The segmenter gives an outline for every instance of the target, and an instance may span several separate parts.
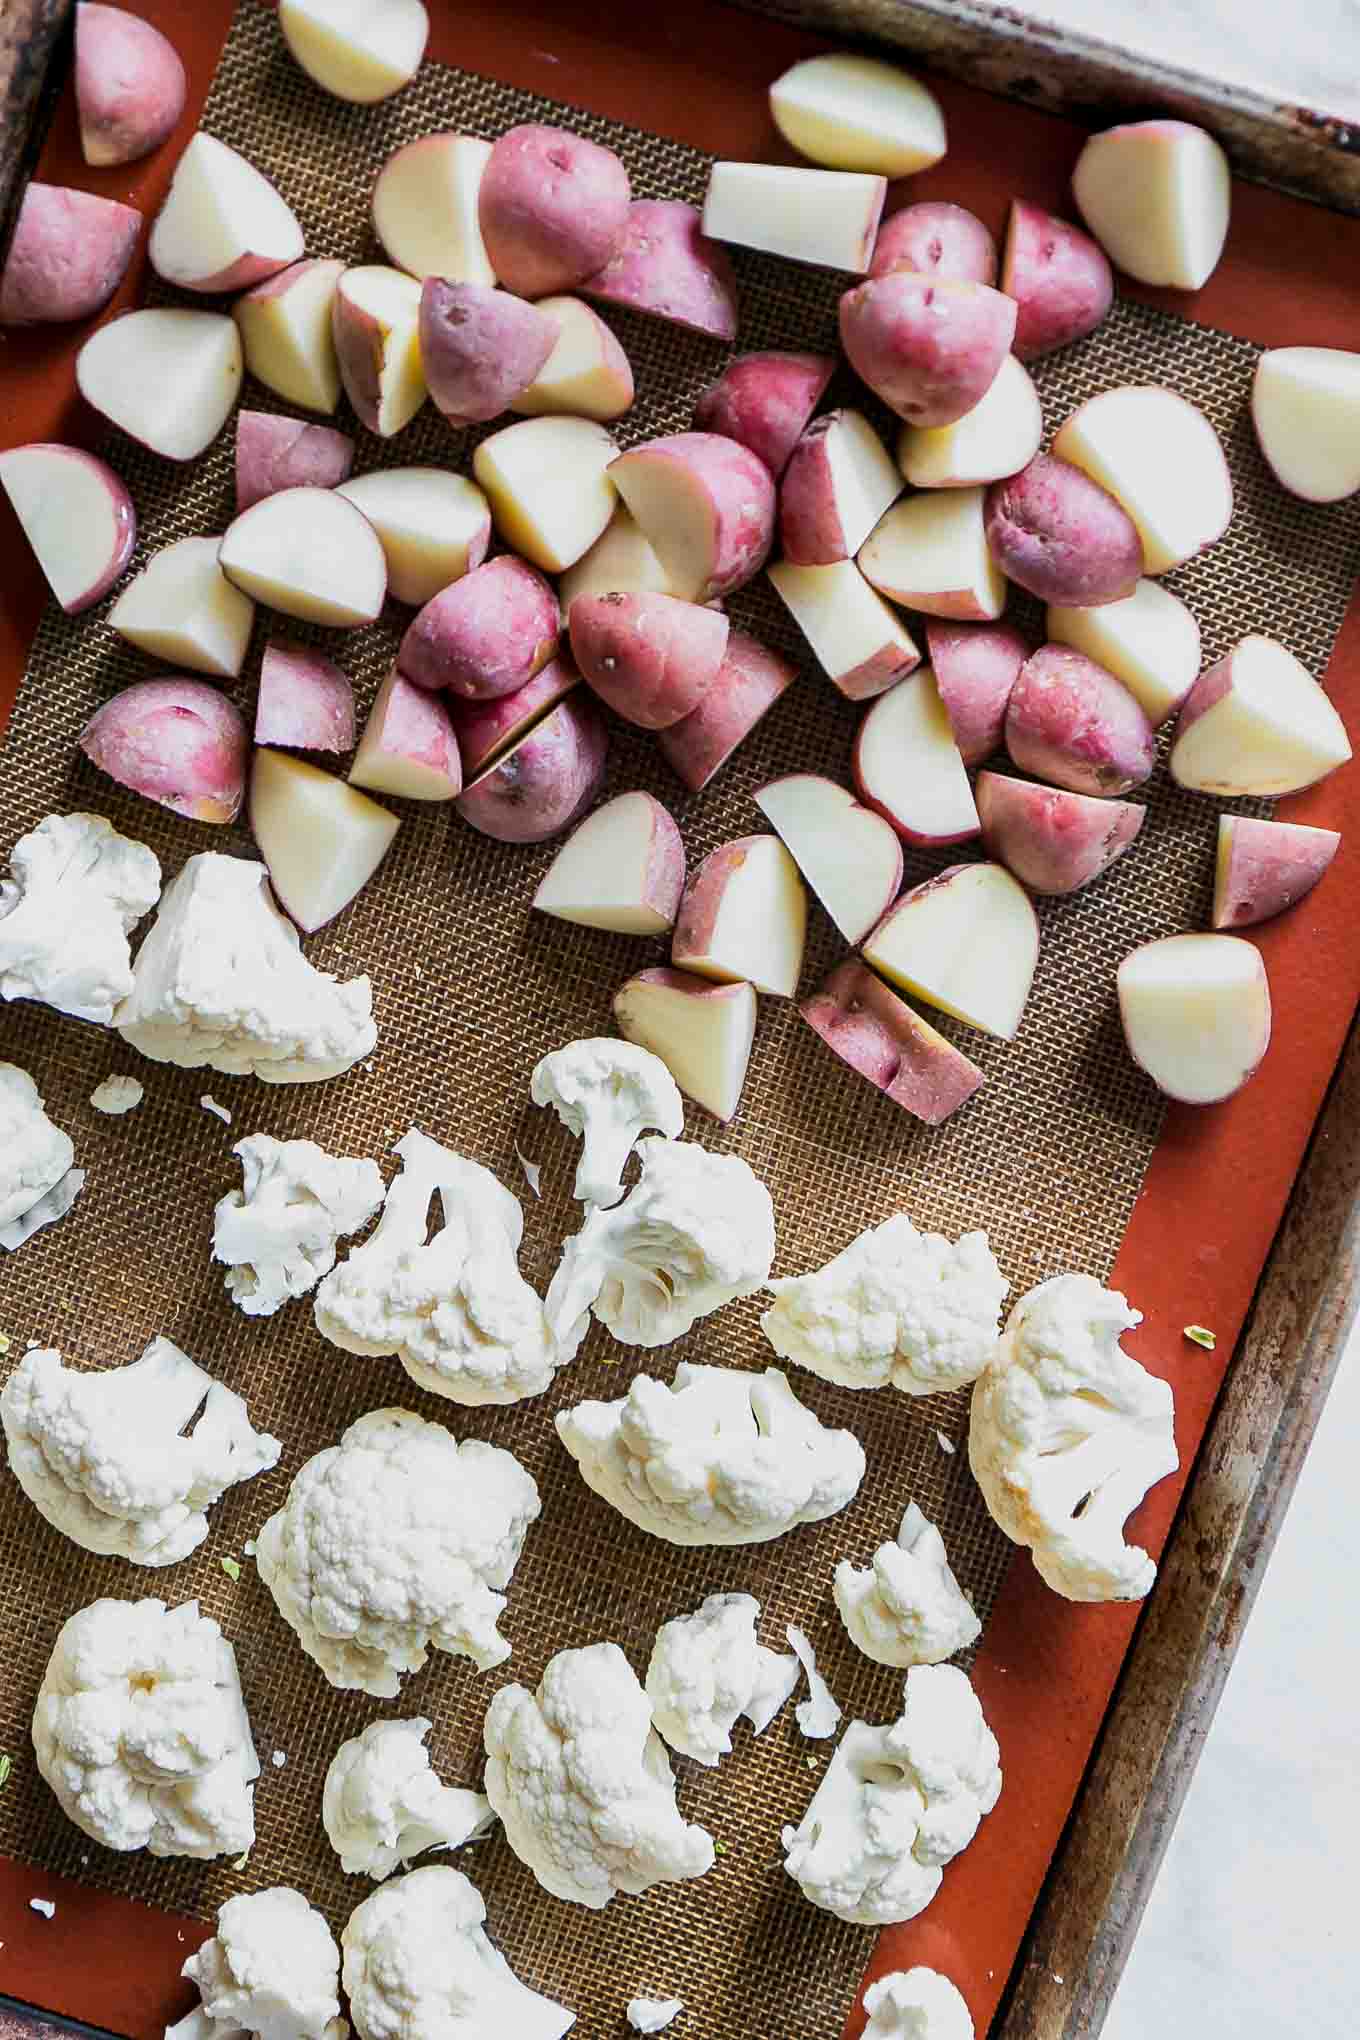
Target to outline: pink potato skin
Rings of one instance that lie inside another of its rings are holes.
[[[783,556],[796,565],[830,565],[851,556],[838,512],[826,436],[844,413],[833,411],[813,420],[796,445],[785,469],[778,494],[779,532]]]
[[[671,954],[672,965],[683,970],[692,958],[703,959],[709,948],[727,885],[746,860],[752,845],[769,839],[753,834],[723,844],[706,855],[688,878],[673,930]]]
[[[1019,673],[1032,649],[1019,632],[1005,623],[973,623],[926,619],[927,659],[933,669],[936,685],[965,765],[971,768],[996,752],[1003,742],[1007,704]]]
[[[237,417],[235,476],[237,515],[270,495],[291,487],[306,486],[330,489],[347,480],[352,470],[355,450],[352,438],[337,429],[268,413],[241,410]]]
[[[573,654],[583,678],[594,693],[623,719],[643,729],[663,730],[691,714],[717,680],[727,648],[730,625],[723,611],[654,592],[614,592],[576,597],[568,618]]]
[[[1221,846],[1214,896],[1212,925],[1216,931],[1256,925],[1287,910],[1311,892],[1329,868],[1342,840],[1334,831],[1257,818],[1226,816],[1227,850]]]
[[[582,682],[568,662],[554,658],[514,693],[477,702],[451,694],[446,704],[458,739],[465,781],[472,778]]]
[[[510,293],[475,284],[448,282],[432,275],[423,283],[419,321],[421,358],[430,397],[441,414],[454,426],[485,422],[500,415],[536,378],[556,345],[559,331],[553,320]]]
[[[508,291],[529,299],[571,290],[608,263],[626,232],[631,194],[628,174],[614,150],[555,126],[526,122],[507,130],[495,143],[479,184],[479,219],[486,252],[497,278]]]
[[[273,640],[266,645],[262,660],[253,739],[257,745],[341,754],[351,749],[355,741],[355,713],[352,683],[338,665],[313,647],[287,640]]]
[[[764,462],[776,479],[780,476],[823,395],[836,365],[833,356],[767,351],[740,355],[729,362],[719,377],[696,399],[694,421],[696,429],[737,440]]]
[[[1046,644],[1033,654],[1019,673],[1007,709],[1005,744],[1012,761],[1021,769],[1050,784],[1099,798],[1121,795],[1148,779],[1156,762],[1156,733],[1140,705],[1115,677],[1088,657],[1062,645]]]
[[[484,701],[515,693],[556,655],[561,633],[561,614],[556,594],[540,571],[508,553],[479,566],[435,595],[415,616],[403,637],[396,661],[405,678],[431,691],[444,689],[471,701]]]
[[[1135,524],[1116,499],[1075,465],[1051,454],[1039,454],[1018,474],[989,486],[985,507],[985,532],[991,556],[1007,577],[1046,603],[1077,607],[1099,606],[1130,596],[1143,572],[1143,545]]]
[[[842,345],[856,374],[900,417],[917,427],[932,428],[953,424],[975,406],[991,386],[1010,347],[1016,322],[1015,302],[986,284],[926,276],[899,269],[870,279],[841,296],[839,318]]]
[[[798,1006],[799,1015],[837,1056],[893,1102],[930,1127],[940,1124],[967,1101],[984,1082],[984,1073],[918,1015],[857,958],[850,958],[833,970],[816,992]]]
[[[332,339],[343,388],[360,423],[369,431],[377,432],[381,398],[381,380],[385,348],[378,321],[368,312],[355,304],[338,287],[331,303]]]
[[[143,220],[139,210],[116,201],[56,185],[31,182],[24,191],[0,282],[0,326],[78,321],[100,311],[117,291],[131,262]]]
[[[187,819],[216,824],[230,823],[239,814],[243,799],[249,741],[245,723],[234,705],[217,689],[187,675],[133,683],[97,709],[80,734],[78,745],[90,762],[120,784]]]
[[[464,790],[457,803],[458,812],[477,831],[501,842],[538,843],[568,827],[588,808],[603,783],[608,752],[605,720],[585,689],[577,688]]]
[[[78,463],[96,474],[107,491],[110,499],[114,524],[115,546],[103,571],[91,586],[63,604],[66,613],[74,615],[82,612],[98,601],[121,576],[136,546],[138,526],[133,501],[122,479],[97,456],[58,442],[31,442],[31,446],[52,455]]]
[[[867,276],[872,279],[902,268],[922,275],[994,285],[997,272],[997,252],[993,237],[980,220],[964,208],[946,201],[924,201],[906,206],[883,221],[877,236]]]
[[[1011,206],[1001,282],[1002,291],[1016,300],[1018,311],[1013,351],[1022,362],[1029,362],[1088,335],[1104,320],[1114,299],[1114,281],[1110,262],[1096,241],[1083,230],[1019,198]]]
[[[777,497],[773,479],[766,465],[747,448],[717,433],[689,432],[643,442],[612,462],[608,471],[614,477],[622,463],[663,462],[676,464],[687,478],[706,492],[713,526],[712,572],[694,599],[704,602],[729,594],[753,578],[764,564],[773,543]]]
[[[1124,801],[1095,799],[1090,796],[1015,780],[990,772],[980,773],[974,791],[987,854],[1002,864],[1032,893],[1053,897],[1072,893],[1101,875],[1131,844],[1144,826],[1145,810]]]
[[[671,768],[691,792],[700,792],[798,676],[796,667],[745,632],[733,630],[728,638],[726,654],[717,676],[698,705],[685,717],[658,733],[658,745]]]
[[[389,676],[378,736],[377,753],[381,757],[418,764],[449,782],[448,799],[460,792],[463,778],[460,748],[450,719],[441,699],[413,685],[397,671]]]
[[[735,273],[725,247],[703,235],[701,211],[686,202],[675,200],[635,200],[630,206],[620,239],[607,260],[581,286],[588,296],[675,324],[728,345],[735,339],[739,315]]]
[[[184,107],[188,87],[184,67],[174,47],[156,27],[123,9],[84,0],[76,8],[75,53],[75,90],[83,152],[88,165],[105,167],[137,161],[158,147],[176,126]]]

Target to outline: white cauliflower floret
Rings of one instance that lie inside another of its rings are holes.
[[[305,1295],[334,1267],[338,1241],[360,1231],[382,1204],[385,1188],[378,1166],[370,1160],[333,1157],[315,1143],[304,1139],[281,1140],[257,1133],[239,1142],[233,1151],[242,1161],[243,1189],[224,1195],[215,1208],[213,1256],[229,1268],[225,1287],[246,1315],[271,1316],[289,1299]]]
[[[857,1492],[865,1470],[864,1450],[850,1431],[828,1430],[797,1400],[780,1370],[769,1368],[761,1374],[680,1362],[671,1385],[637,1375],[624,1398],[613,1402],[588,1401],[557,1414],[556,1429],[588,1485],[641,1530],[679,1545],[735,1545],[770,1540],[801,1524],[823,1519],[843,1509]]]
[[[395,1355],[409,1376],[429,1392],[468,1406],[513,1403],[541,1393],[550,1385],[561,1359],[540,1298],[519,1272],[517,1258],[524,1226],[520,1203],[488,1170],[411,1129],[395,1147],[402,1164],[373,1234],[324,1280],[314,1302],[317,1330],[343,1350],[372,1357]],[[430,1206],[437,1198],[444,1224],[428,1238]]]
[[[158,1336],[134,1364],[111,1370],[81,1372],[65,1368],[60,1351],[29,1350],[0,1393],[0,1410],[12,1471],[45,1520],[85,1550],[155,1568],[176,1563],[198,1548],[209,1533],[207,1510],[232,1486],[276,1465],[282,1449],[277,1439],[253,1430],[243,1398],[217,1382],[170,1341]]]
[[[693,1143],[650,1137],[637,1144],[642,1174],[625,1200],[610,1210],[589,1208],[583,1228],[567,1242],[547,1297],[547,1316],[566,1358],[573,1357],[587,1332],[590,1312],[623,1344],[646,1347],[667,1345],[687,1333],[700,1318],[760,1288],[767,1280],[775,1249],[774,1214],[769,1192],[740,1157],[713,1154]]]
[[[1053,1277],[1022,1296],[1010,1314],[995,1361],[974,1388],[969,1439],[969,1460],[989,1511],[1006,1536],[1031,1548],[1036,1568],[1050,1587],[1072,1601],[1132,1601],[1148,1594],[1157,1572],[1146,1550],[1124,1543],[1123,1523],[1154,1484],[1177,1469],[1173,1393],[1167,1382],[1146,1372],[1118,1343],[1142,1318],[1123,1298],[1084,1273]]]
[[[653,1728],[649,1700],[622,1651],[610,1642],[561,1651],[549,1661],[535,1695],[516,1683],[500,1689],[487,1710],[484,1733],[487,1754],[486,1791],[515,1853],[550,1894],[600,1910],[619,1893],[640,1894],[656,1884],[701,1877],[716,1860],[712,1838],[703,1827],[686,1824],[677,1810],[675,1784],[664,1746]]]
[[[958,1668],[937,1665],[915,1667],[906,1675],[902,1716],[886,1727],[851,1722],[799,1826],[784,1828],[785,1869],[812,1903],[853,1924],[879,1926],[912,1919],[930,1903],[942,1883],[943,1869],[972,1839],[982,1818],[996,1803],[1002,1785],[998,1749],[969,1680]]]
[[[626,2017],[633,2030],[644,2035],[654,2035],[668,2029],[685,2009],[683,2000],[675,1998],[661,2000],[635,1996],[627,2005]]]
[[[401,1674],[422,1669],[430,1649],[469,1657],[483,1671],[507,1659],[511,1647],[496,1629],[508,1584],[541,1504],[535,1483],[511,1453],[478,1440],[459,1441],[443,1427],[404,1410],[387,1408],[365,1414],[347,1429],[338,1444],[315,1455],[296,1473],[285,1504],[258,1532],[257,1566],[283,1617],[332,1685],[388,1699],[398,1695]]]
[[[38,1086],[24,1070],[12,1063],[0,1062],[0,1247],[16,1248],[29,1233],[23,1222],[59,1188],[68,1175],[84,1176],[73,1169],[74,1143],[48,1118]]]
[[[863,2002],[870,2019],[861,2040],[975,2040],[975,2029],[967,2004],[954,1984],[943,1975],[922,1965],[883,1976],[866,1991]]]
[[[761,1318],[762,1329],[777,1353],[827,1380],[852,1389],[896,1388],[914,1396],[948,1391],[973,1381],[994,1355],[1006,1285],[983,1231],[968,1233],[953,1244],[941,1234],[921,1233],[901,1212],[865,1232],[818,1271],[769,1283],[777,1301]]]
[[[343,982],[315,968],[301,951],[298,933],[273,900],[264,864],[211,852],[193,855],[164,893],[156,919],[138,952],[131,991],[112,1018],[126,1042],[151,1060],[280,1083],[317,1082],[340,1075],[373,1050],[377,1036],[368,977]]]
[[[842,1710],[818,1666],[814,1648],[802,1628],[789,1624],[785,1633],[808,1683],[808,1698],[797,1705],[794,1716],[801,1732],[807,1739],[822,1740],[834,1735],[842,1717]]]
[[[32,1732],[38,1770],[73,1823],[98,1843],[121,1852],[147,1848],[153,1856],[234,1857],[250,1849],[254,1842],[253,1783],[260,1773],[232,1648],[215,1621],[200,1614],[196,1600],[170,1611],[161,1599],[100,1599],[67,1619],[57,1638],[37,1699]]]
[[[121,1117],[139,1108],[145,1097],[145,1087],[136,1079],[126,1075],[110,1074],[96,1086],[89,1099],[92,1108],[103,1115],[111,1117]]]
[[[755,1637],[761,1603],[748,1593],[721,1593],[708,1596],[696,1612],[667,1621],[658,1631],[645,1680],[654,1725],[672,1749],[711,1767],[732,1750],[731,1732],[739,1716],[748,1718],[756,1735],[763,1733],[792,1693],[800,1675],[798,1659],[769,1650]]]
[[[477,1792],[443,1785],[434,1771],[424,1743],[432,1725],[427,1718],[372,1721],[359,1736],[343,1743],[329,1765],[323,1788],[323,1827],[344,1871],[380,1881],[427,1850],[456,1848],[486,1832],[495,1818],[489,1801]]]
[[[833,1587],[835,1602],[853,1644],[875,1663],[899,1667],[938,1663],[976,1642],[982,1627],[951,1569],[941,1534],[914,1502],[905,1511],[896,1541],[882,1543],[865,1570],[844,1559],[837,1567]]]
[[[77,1018],[106,1025],[134,985],[128,934],[159,898],[161,875],[158,859],[146,845],[121,835],[106,819],[86,812],[50,816],[16,843],[10,857],[10,878],[0,882],[0,1000],[31,999]]]
[[[521,1983],[485,1933],[486,1906],[474,1885],[459,1871],[443,1866],[425,1866],[383,1886],[356,1907],[342,1935],[344,1984],[359,2040],[539,2040],[561,2040],[575,2023],[575,2013]]]
[[[641,1135],[652,1128],[672,1140],[684,1131],[683,1101],[674,1079],[662,1060],[644,1048],[610,1038],[591,1038],[575,1041],[541,1059],[533,1073],[530,1096],[536,1105],[553,1107],[565,1127],[584,1141],[573,1190],[577,1199],[598,1207],[614,1206],[624,1194],[623,1169]]]
[[[199,1988],[202,2004],[166,2031],[165,2040],[239,2040],[346,2040],[348,2025],[340,2016],[338,1993],[340,1954],[327,1923],[295,1888],[280,1886],[228,1899],[219,1910],[215,1934],[184,1963],[181,1974]]]

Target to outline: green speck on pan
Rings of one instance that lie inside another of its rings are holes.
[[[225,1556],[220,1559],[221,1568],[233,1582],[239,1581],[241,1574],[241,1565],[234,1557]]]
[[[0,1756],[0,1790],[7,1784],[12,1771],[12,1760],[8,1752],[2,1752]]]
[[[1208,1328],[1198,1325],[1188,1325],[1183,1328],[1183,1337],[1208,1351],[1215,1351],[1217,1342],[1216,1334]]]

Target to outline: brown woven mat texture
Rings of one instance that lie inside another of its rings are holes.
[[[0,1742],[15,1764],[0,1801],[0,1848],[92,1883],[208,1917],[230,1893],[292,1882],[341,1925],[370,1886],[342,1876],[319,1826],[322,1777],[336,1747],[378,1713],[432,1716],[436,1768],[451,1783],[480,1779],[482,1713],[504,1678],[534,1684],[554,1651],[609,1637],[642,1674],[657,1625],[715,1590],[749,1590],[762,1599],[766,1642],[802,1623],[847,1714],[882,1720],[897,1712],[901,1677],[858,1656],[841,1632],[829,1591],[837,1559],[865,1561],[913,1498],[942,1526],[956,1571],[984,1617],[1011,1555],[972,1488],[962,1447],[967,1399],[853,1395],[798,1373],[795,1390],[826,1421],[858,1432],[871,1469],[853,1506],[828,1523],[734,1553],[680,1551],[636,1532],[585,1489],[554,1435],[553,1411],[585,1397],[621,1395],[638,1365],[668,1379],[678,1357],[753,1368],[770,1362],[753,1302],[721,1312],[669,1353],[625,1353],[599,1327],[549,1395],[505,1411],[467,1411],[419,1393],[395,1363],[347,1357],[318,1337],[306,1301],[257,1321],[232,1308],[209,1256],[213,1203],[240,1180],[231,1142],[258,1129],[380,1159],[411,1123],[495,1169],[528,1207],[524,1270],[541,1290],[579,1213],[570,1196],[576,1143],[527,1101],[531,1067],[551,1047],[610,1028],[610,994],[637,967],[663,960],[658,945],[571,928],[528,911],[553,849],[504,846],[472,833],[448,809],[414,807],[379,878],[309,952],[325,969],[373,976],[380,1041],[372,1062],[327,1085],[284,1089],[144,1063],[114,1035],[23,1005],[0,1010],[0,1055],[31,1070],[89,1174],[84,1196],[67,1220],[0,1263],[0,1322],[13,1360],[34,1340],[83,1365],[119,1366],[163,1332],[248,1399],[253,1419],[285,1441],[281,1466],[225,1498],[196,1557],[156,1574],[84,1554],[43,1525],[7,1474],[0,1479]],[[988,1072],[981,1094],[945,1128],[924,1130],[837,1062],[784,1002],[765,1000],[742,1112],[727,1130],[690,1111],[689,1136],[743,1154],[774,1195],[781,1273],[806,1270],[897,1209],[948,1233],[985,1225],[1015,1292],[1064,1266],[1107,1273],[1148,1163],[1159,1121],[1154,1094],[1124,1057],[1112,1001],[1114,966],[1136,942],[1203,922],[1211,881],[1216,810],[1157,777],[1146,791],[1153,822],[1108,879],[1072,899],[1041,903],[1044,954],[1019,1041],[1007,1046],[942,1021]],[[367,1409],[396,1402],[512,1449],[538,1480],[544,1503],[509,1593],[510,1664],[491,1676],[440,1655],[387,1706],[331,1690],[282,1624],[248,1560],[236,1584],[221,1569],[277,1506],[299,1465]],[[872,1938],[809,1907],[780,1869],[779,1826],[801,1815],[829,1752],[802,1739],[788,1710],[759,1742],[746,1733],[716,1772],[676,1757],[682,1809],[725,1847],[709,1878],[589,1913],[546,1896],[498,1837],[452,1857],[485,1892],[493,1933],[520,1976],[577,2009],[580,2040],[614,2040],[634,1992],[683,1997],[685,2040],[836,2040]],[[245,1868],[115,1856],[67,1825],[32,1767],[31,1704],[58,1627],[79,1606],[108,1595],[198,1597],[235,1644],[261,1759],[257,1842]],[[1252,348],[1194,325],[1124,303],[1092,339],[1038,368],[1050,428],[1087,394],[1125,379],[1164,380],[1203,407],[1228,445],[1239,501],[1230,535],[1173,581],[1198,615],[1210,658],[1248,629],[1268,628],[1320,672],[1342,618],[1359,531],[1350,505],[1318,523],[1267,482],[1244,421]],[[247,4],[238,17],[203,122],[274,178],[301,218],[310,254],[379,260],[367,214],[374,174],[395,145],[446,126],[492,137],[517,120],[558,117],[551,102],[434,65],[387,106],[346,108],[315,91],[285,55],[271,11]],[[90,807],[154,846],[169,876],[202,847],[250,853],[246,832],[196,828],[123,794],[76,755],[74,737],[94,705],[151,667],[106,628],[106,606],[75,622],[48,608],[0,764],[0,851],[50,811]],[[750,792],[781,770],[847,771],[856,714],[818,673],[770,590],[759,584],[731,600],[732,618],[794,658],[802,677],[705,794],[686,795],[642,733],[614,725],[607,793],[648,787],[677,814],[691,858],[763,824]],[[116,437],[110,449],[143,519],[137,564],[173,538],[222,530],[232,511],[232,427],[199,464],[180,470]],[[638,404],[617,429],[623,443],[683,428],[722,351],[661,325],[610,311],[637,373]],[[840,280],[738,252],[744,346],[832,347]],[[619,149],[639,194],[701,199],[708,164],[693,150],[571,110],[561,118]],[[424,461],[465,469],[472,445],[427,407],[394,444],[359,435],[359,468]],[[408,617],[393,610],[368,631],[330,638],[367,704]],[[147,1102],[127,1119],[100,1118],[87,1099],[111,1070],[144,1080]],[[815,909],[804,980],[809,988],[840,956],[839,937]],[[541,1203],[530,1196],[515,1146],[543,1164]],[[236,697],[248,714],[266,617]],[[230,1129],[199,1105],[209,1089],[235,1115]],[[909,882],[947,860],[909,852]],[[248,386],[246,403],[279,409],[267,392]]]

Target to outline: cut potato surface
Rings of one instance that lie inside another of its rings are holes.
[[[1212,921],[1216,930],[1254,925],[1287,910],[1306,896],[1326,873],[1340,846],[1341,836],[1335,831],[1279,821],[1233,815],[1220,815]]]
[[[884,692],[920,664],[921,654],[903,623],[873,589],[852,559],[821,566],[797,566],[782,560],[768,568],[769,579],[801,629],[824,672],[847,698],[861,700]]]
[[[708,236],[808,264],[862,274],[868,270],[886,193],[886,182],[881,176],[722,160],[712,165],[703,214],[703,232]]]
[[[1005,1040],[1017,1034],[1038,958],[1039,932],[1033,908],[1020,883],[999,865],[986,863],[953,867],[903,896],[862,947],[865,959],[897,987],[922,998],[955,1017]]]
[[[279,23],[288,49],[302,70],[326,92],[351,103],[370,104],[390,96],[410,81],[420,66],[428,35],[428,15],[420,0],[279,0]]]
[[[1143,283],[1193,290],[1202,287],[1218,264],[1228,230],[1231,201],[1231,171],[1223,149],[1203,129],[1177,120],[1154,120],[1115,127],[1088,139],[1073,171],[1072,188],[1079,211],[1112,262]]]
[[[227,580],[218,563],[219,538],[194,536],[174,543],[157,552],[119,598],[107,617],[110,627],[129,642],[170,665],[231,679],[240,673],[251,634],[255,607],[247,595]]]
[[[751,836],[720,846],[705,858],[687,882],[672,941],[672,960],[676,967],[725,982],[750,981],[757,990],[775,996],[793,997],[799,983],[806,927],[806,894],[796,865],[785,845],[776,836]]]
[[[458,743],[446,707],[438,697],[412,684],[394,667],[381,684],[368,718],[349,775],[349,784],[375,792],[419,801],[440,802],[454,800],[462,790],[462,773]]]
[[[1332,348],[1294,347],[1266,351],[1259,359],[1253,383],[1252,418],[1261,452],[1283,488],[1305,500],[1325,503],[1344,499],[1360,489],[1360,354]]]
[[[980,826],[967,772],[931,669],[923,666],[873,702],[860,725],[854,752],[853,773],[862,800],[910,843],[947,845],[977,835]]]
[[[1154,580],[1142,578],[1130,596],[1086,609],[1051,604],[1047,611],[1047,638],[1084,653],[1115,676],[1134,696],[1154,726],[1160,726],[1186,699],[1199,673],[1201,650],[1200,630],[1192,613],[1178,597]]]
[[[303,260],[238,299],[232,313],[240,332],[247,367],[252,375],[288,403],[327,414],[333,413],[339,403],[341,383],[332,330],[332,309],[336,286],[345,266],[340,260]]]
[[[335,491],[301,488],[282,491],[262,500],[234,520],[221,542],[218,561],[227,577],[250,596],[289,616],[334,627],[353,627],[373,621],[381,611],[386,589],[386,565],[380,538],[363,514]]]
[[[628,935],[649,936],[665,934],[674,924],[684,883],[685,855],[679,831],[666,809],[648,793],[630,792],[614,798],[585,819],[562,846],[537,889],[533,905],[541,912],[570,923]]]
[[[683,1093],[722,1122],[729,1122],[738,1110],[754,1037],[757,1014],[756,994],[750,983],[716,984],[678,969],[653,969],[638,974],[621,987],[613,1002],[615,1020],[623,1037],[653,1052],[665,1064]]]
[[[418,607],[483,561],[490,535],[490,510],[485,495],[468,479],[443,469],[419,466],[374,471],[346,482],[336,492],[358,507],[375,529],[387,560],[388,592],[398,601]]]
[[[416,415],[427,395],[418,334],[422,287],[404,272],[382,265],[365,265],[345,270],[338,283],[332,305],[332,330],[342,383],[361,422],[381,437],[393,437]]]
[[[809,160],[833,169],[874,173],[889,178],[910,175],[940,160],[946,152],[945,122],[938,100],[922,83],[898,67],[875,58],[840,51],[803,60],[782,75],[770,89],[770,112],[784,140]]]
[[[1145,574],[1157,576],[1185,562],[1224,535],[1233,514],[1233,490],[1226,461],[1215,431],[1201,412],[1171,390],[1157,385],[1130,385],[1106,391],[1086,402],[1068,419],[1054,440],[1052,452],[1082,469],[1120,502],[1138,529],[1143,545]]]
[[[254,752],[249,793],[249,822],[280,904],[305,934],[329,924],[356,896],[378,868],[400,828],[399,819],[339,778],[304,760],[263,747]]]
[[[121,575],[136,545],[137,523],[131,497],[119,477],[96,457],[56,442],[35,442],[0,453],[0,481],[57,601],[70,614],[79,613],[101,597]]]
[[[624,349],[603,319],[581,300],[567,295],[538,299],[535,309],[553,320],[559,337],[549,358],[532,383],[508,406],[519,415],[572,414],[607,422],[621,416],[634,402],[634,378]]]
[[[168,195],[153,225],[147,247],[150,264],[160,277],[187,290],[223,292],[253,285],[298,261],[304,254],[303,232],[292,210],[271,182],[239,153],[205,132],[194,134],[178,161]]]
[[[1171,776],[1184,787],[1220,795],[1279,796],[1313,784],[1351,758],[1351,748],[1345,725],[1320,685],[1287,649],[1263,635],[1244,638],[1231,653],[1201,675],[1182,709],[1169,758]]]
[[[781,480],[779,497],[780,533],[785,558],[797,564],[827,564],[853,557],[901,491],[901,476],[874,429],[860,413],[846,408],[814,421],[795,448]]]
[[[904,423],[898,439],[897,456],[902,476],[916,488],[929,489],[983,484],[1014,475],[1026,466],[1038,450],[1043,430],[1042,408],[1032,378],[1014,355],[1007,355],[991,386],[979,402],[952,425],[924,429]]]
[[[1259,952],[1246,940],[1223,934],[1187,934],[1149,943],[1126,957],[1117,970],[1120,1015],[1131,1056],[1165,1095],[1188,1104],[1205,1105],[1230,1097],[1256,1071],[1268,1048],[1271,1031],[1271,1000],[1265,967]]]
[[[493,145],[479,138],[448,131],[424,136],[398,150],[388,159],[375,184],[372,206],[374,228],[391,262],[420,281],[431,275],[455,282],[492,286],[497,282],[485,249],[477,213],[480,182]]]
[[[609,524],[618,500],[607,470],[619,450],[602,424],[583,418],[550,416],[525,420],[494,433],[478,445],[473,463],[475,477],[489,499],[496,527],[505,544],[548,573],[562,573],[582,558]]]
[[[946,491],[924,492],[898,502],[887,512],[858,554],[858,564],[868,582],[895,603],[933,615],[961,620],[994,621],[1005,607],[1007,583],[987,547],[984,522],[985,491],[980,487],[963,487]]]
[[[242,346],[237,328],[231,318],[214,312],[174,308],[131,311],[101,327],[83,344],[76,362],[76,379],[82,395],[105,418],[156,453],[179,462],[199,456],[223,428],[240,391],[243,374]]]
[[[753,799],[780,836],[815,895],[847,942],[855,945],[876,925],[896,896],[903,874],[903,857],[898,837],[888,822],[859,803],[848,790],[821,776],[804,772],[773,781],[755,792]]]
[[[673,593],[670,579],[653,547],[625,505],[619,501],[605,530],[585,555],[562,575],[559,585],[560,606],[565,616],[576,596],[612,593]]]

